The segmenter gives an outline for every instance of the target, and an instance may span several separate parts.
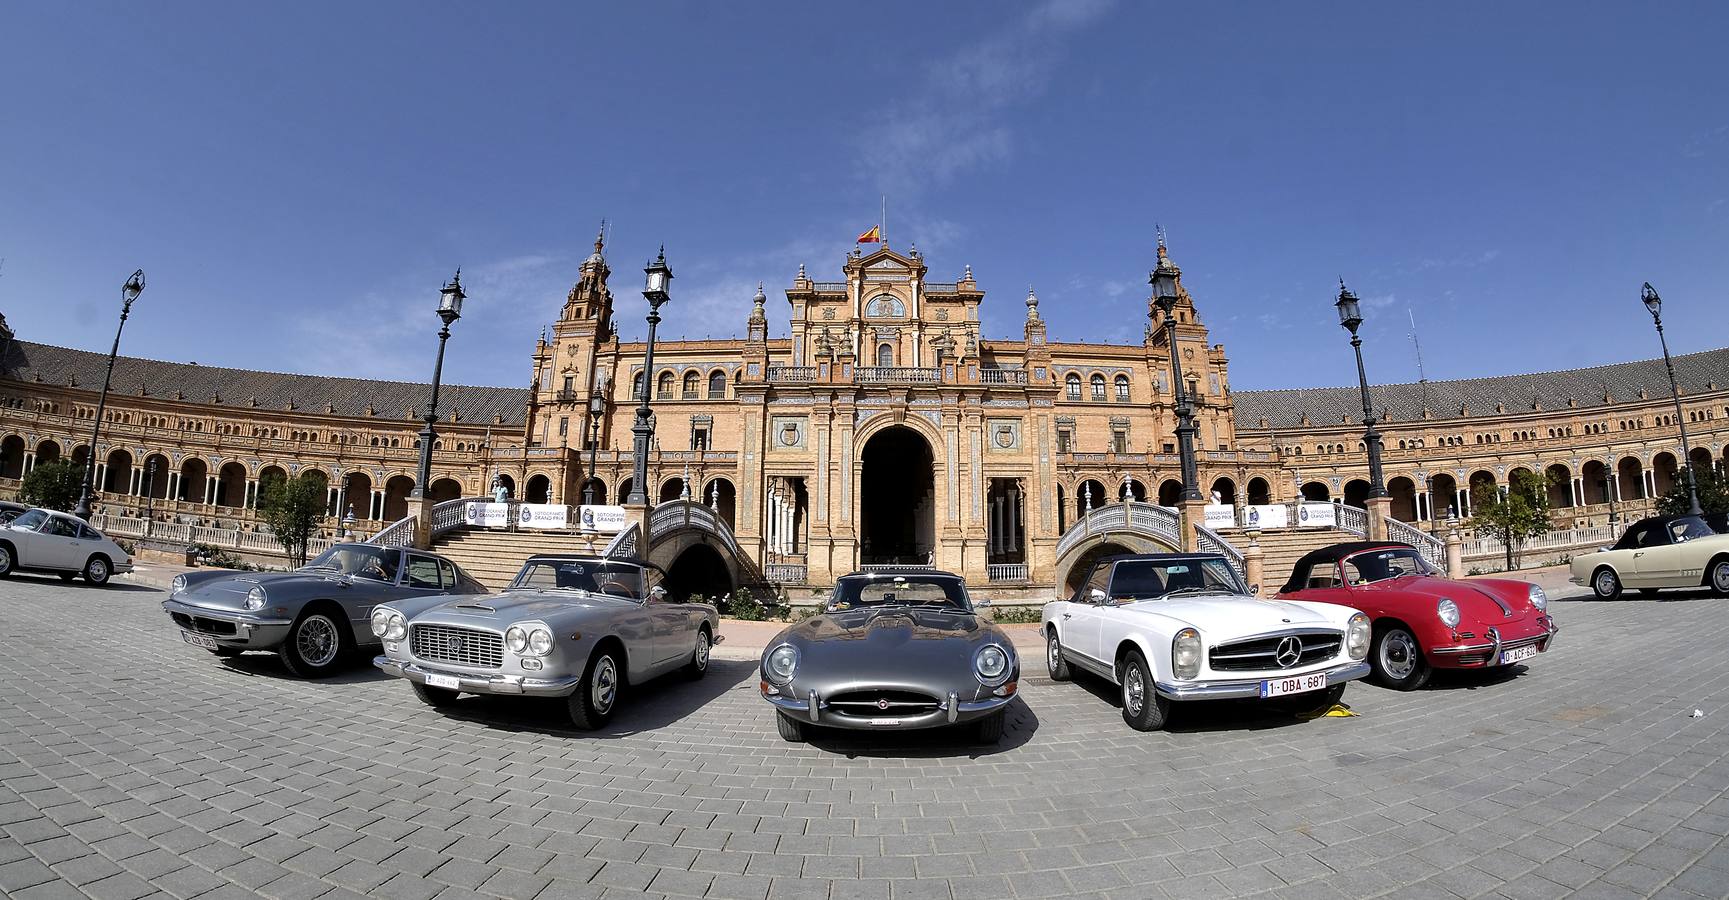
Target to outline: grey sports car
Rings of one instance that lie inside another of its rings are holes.
[[[370,630],[383,641],[384,653],[374,663],[386,673],[409,680],[418,698],[432,706],[448,706],[462,693],[566,697],[569,717],[579,729],[601,728],[615,713],[621,690],[679,669],[694,679],[705,674],[718,632],[718,612],[712,604],[675,602],[661,584],[665,573],[641,560],[557,555],[530,556],[507,590],[492,596],[394,603],[373,610]]]
[[[298,677],[318,678],[337,671],[358,647],[378,644],[368,625],[374,605],[408,598],[487,593],[486,588],[444,557],[424,551],[359,543],[342,543],[333,545],[301,569],[290,572],[238,572],[227,569],[176,575],[163,608],[180,628],[183,641],[223,657],[251,650],[275,650],[288,670]]]
[[[839,579],[821,614],[783,630],[768,646],[761,663],[760,693],[775,708],[778,731],[786,741],[801,742],[815,725],[849,729],[919,729],[973,722],[980,740],[994,744],[1003,734],[1005,708],[1012,702],[1018,686],[1019,662],[1010,640],[993,624],[978,615],[960,576],[919,568],[850,574]]]

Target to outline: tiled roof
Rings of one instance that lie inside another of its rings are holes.
[[[275,373],[122,357],[117,359],[110,391],[112,395],[177,399],[238,409],[287,410],[290,404],[299,412],[323,414],[333,410],[335,415],[366,418],[369,405],[379,421],[404,421],[409,410],[423,411],[429,395],[428,384],[308,375]],[[108,358],[98,353],[16,340],[8,342],[0,366],[0,380],[70,386],[99,391]],[[444,384],[440,390],[440,417],[447,421],[454,410],[460,422],[491,424],[496,413],[506,425],[523,425],[530,392],[524,388],[481,387]]]
[[[1583,409],[1641,401],[1641,389],[1650,400],[1669,396],[1669,383],[1661,358],[1579,369],[1426,383],[1427,406],[1436,420],[1459,418],[1462,408],[1472,417],[1568,409],[1570,405]],[[1361,422],[1362,407],[1359,389],[1353,386],[1307,389],[1233,392],[1236,427],[1241,431],[1267,427],[1291,428],[1300,426],[1305,416],[1312,427]],[[1673,357],[1675,375],[1683,397],[1729,389],[1729,347]],[[1371,385],[1371,396],[1377,415],[1408,422],[1423,419],[1425,384]]]

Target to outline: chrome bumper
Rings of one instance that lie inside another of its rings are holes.
[[[196,620],[191,628],[174,619],[175,627],[210,638],[225,647],[261,650],[274,648],[281,644],[293,622],[289,619],[257,616],[249,613],[198,606],[172,599],[162,601],[163,610],[172,616],[176,613],[197,619],[229,623],[235,626],[234,634],[223,634],[197,627]]]
[[[1483,654],[1484,661],[1481,665],[1487,667],[1499,665],[1497,661],[1503,651],[1539,644],[1539,652],[1545,652],[1553,647],[1555,638],[1561,628],[1550,615],[1546,630],[1539,634],[1513,640],[1503,641],[1497,628],[1491,627],[1487,629],[1488,643],[1435,648],[1427,652],[1446,657]]]
[[[1155,689],[1158,694],[1168,699],[1178,701],[1260,698],[1262,682],[1271,679],[1257,678],[1252,680],[1241,680],[1183,683],[1155,682]],[[1371,668],[1367,661],[1356,661],[1324,670],[1327,675],[1329,686],[1362,678],[1370,674]],[[1305,671],[1304,675],[1313,674]]]
[[[860,730],[907,730],[931,728],[979,719],[1003,709],[1013,701],[1015,695],[974,700],[959,700],[953,691],[934,711],[913,716],[885,719],[850,716],[833,709],[813,690],[806,698],[764,694],[764,699],[786,714],[819,726]]]
[[[576,690],[581,680],[581,676],[569,676],[547,679],[497,673],[483,675],[432,668],[416,663],[399,660],[380,654],[373,661],[374,665],[387,674],[424,685],[428,673],[459,679],[459,690],[465,693],[545,697],[567,697]]]

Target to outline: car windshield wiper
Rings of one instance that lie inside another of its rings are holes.
[[[1168,591],[1162,596],[1169,597],[1184,595],[1217,594],[1230,594],[1232,592],[1224,588],[1214,587],[1184,587]]]

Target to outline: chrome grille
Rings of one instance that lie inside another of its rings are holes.
[[[501,635],[485,631],[444,625],[411,625],[410,642],[412,654],[421,659],[445,662],[477,668],[500,668],[503,660],[503,640]]]
[[[1217,646],[1210,651],[1209,660],[1210,667],[1215,670],[1276,670],[1294,668],[1330,659],[1338,655],[1342,644],[1342,635],[1336,632],[1302,631],[1285,633]],[[1278,656],[1281,642],[1290,637],[1298,638],[1301,648],[1298,660],[1281,665]]]
[[[836,694],[825,701],[828,706],[846,715],[864,718],[886,717],[893,718],[924,714],[939,709],[941,704],[938,698],[918,692],[899,690],[861,690]]]

